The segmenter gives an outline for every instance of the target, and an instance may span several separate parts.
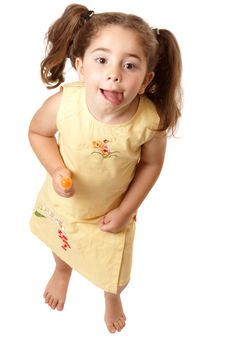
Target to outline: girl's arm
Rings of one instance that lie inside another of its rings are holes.
[[[166,135],[157,135],[148,142],[142,146],[141,159],[137,167],[134,179],[131,183],[127,192],[119,207],[108,213],[103,219],[100,226],[103,231],[118,232],[127,225],[133,213],[135,213],[157,180],[160,174],[163,165],[166,147]]]
[[[55,135],[57,131],[56,120],[58,110],[61,100],[62,92],[60,92],[47,99],[38,111],[37,111],[32,120],[29,127],[29,140],[34,151],[40,161],[47,171],[52,177],[55,191],[60,195],[65,197],[69,197],[73,195],[73,188],[68,189],[64,189],[61,185],[61,179],[64,177],[71,177],[71,172],[67,169],[61,156],[59,150]]]

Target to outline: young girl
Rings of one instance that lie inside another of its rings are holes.
[[[163,164],[166,145],[166,132],[174,130],[179,117],[181,62],[179,47],[172,33],[166,30],[151,29],[140,17],[119,13],[105,13],[95,14],[84,6],[75,4],[67,7],[64,13],[49,29],[47,37],[48,45],[48,53],[41,65],[41,75],[48,88],[57,88],[64,80],[64,68],[68,57],[78,74],[79,82],[64,85],[60,91],[47,99],[32,119],[29,130],[29,138],[33,149],[47,172],[47,178],[38,196],[31,220],[31,230],[52,249],[55,260],[56,268],[44,292],[45,302],[53,309],[62,310],[72,269],[76,270],[99,287],[103,289],[106,303],[105,320],[108,330],[112,333],[119,331],[125,326],[126,319],[121,302],[120,294],[129,282],[130,276],[133,243],[137,210],[158,178]]]

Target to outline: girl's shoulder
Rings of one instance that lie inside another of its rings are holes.
[[[140,101],[137,113],[136,114],[134,121],[133,119],[132,132],[132,136],[135,135],[135,137],[136,141],[140,143],[140,145],[142,145],[146,143],[152,139],[155,135],[157,131],[159,126],[160,120],[158,113],[154,104],[145,96],[140,96]]]
[[[79,91],[84,90],[84,83],[77,81],[73,81],[75,82],[70,82],[65,84],[60,87],[61,92],[62,91],[67,90]]]
[[[61,107],[65,106],[66,108],[67,104],[71,107],[74,106],[84,98],[85,94],[85,87],[83,83],[76,81],[78,82],[72,82],[65,84],[60,87],[60,91],[62,94]]]
[[[61,101],[57,115],[57,123],[58,127],[61,126],[61,123],[68,118],[76,116],[78,111],[80,110],[81,106],[83,106],[85,102],[85,91],[84,84],[80,82],[70,82],[72,83],[67,83],[63,85],[60,87],[60,91],[62,95]]]
[[[157,111],[155,106],[151,100],[147,97],[144,95],[140,97],[140,102],[138,110],[138,119],[142,125],[143,124],[150,128],[157,129],[158,126],[160,121],[160,118]]]

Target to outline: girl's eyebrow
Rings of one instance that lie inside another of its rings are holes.
[[[99,47],[101,48],[97,48],[91,51],[91,53],[93,53],[97,51],[111,52],[111,50],[110,49]]]
[[[91,51],[91,54],[96,52],[98,51],[102,51],[107,53],[111,53],[112,51],[110,49],[106,48],[99,47],[101,48],[97,48]],[[135,54],[131,53],[125,53],[124,55],[127,57],[132,57],[138,59],[140,61],[142,61],[142,58],[139,56]]]

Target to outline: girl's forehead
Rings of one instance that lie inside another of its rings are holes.
[[[109,48],[112,50],[116,49],[125,51],[133,52],[137,51],[139,53],[143,54],[144,51],[140,39],[140,35],[135,31],[129,28],[125,28],[118,25],[108,25],[100,29],[92,39],[88,48],[91,52],[92,50],[98,48],[96,47],[103,48]]]
[[[109,41],[113,39],[114,37],[114,42],[112,42],[112,46],[114,43],[118,41],[122,41],[122,39],[126,40],[126,38],[137,42],[139,41],[139,34],[135,31],[132,29],[123,27],[119,25],[108,25],[100,28],[94,37],[92,38],[91,43],[103,40]]]

